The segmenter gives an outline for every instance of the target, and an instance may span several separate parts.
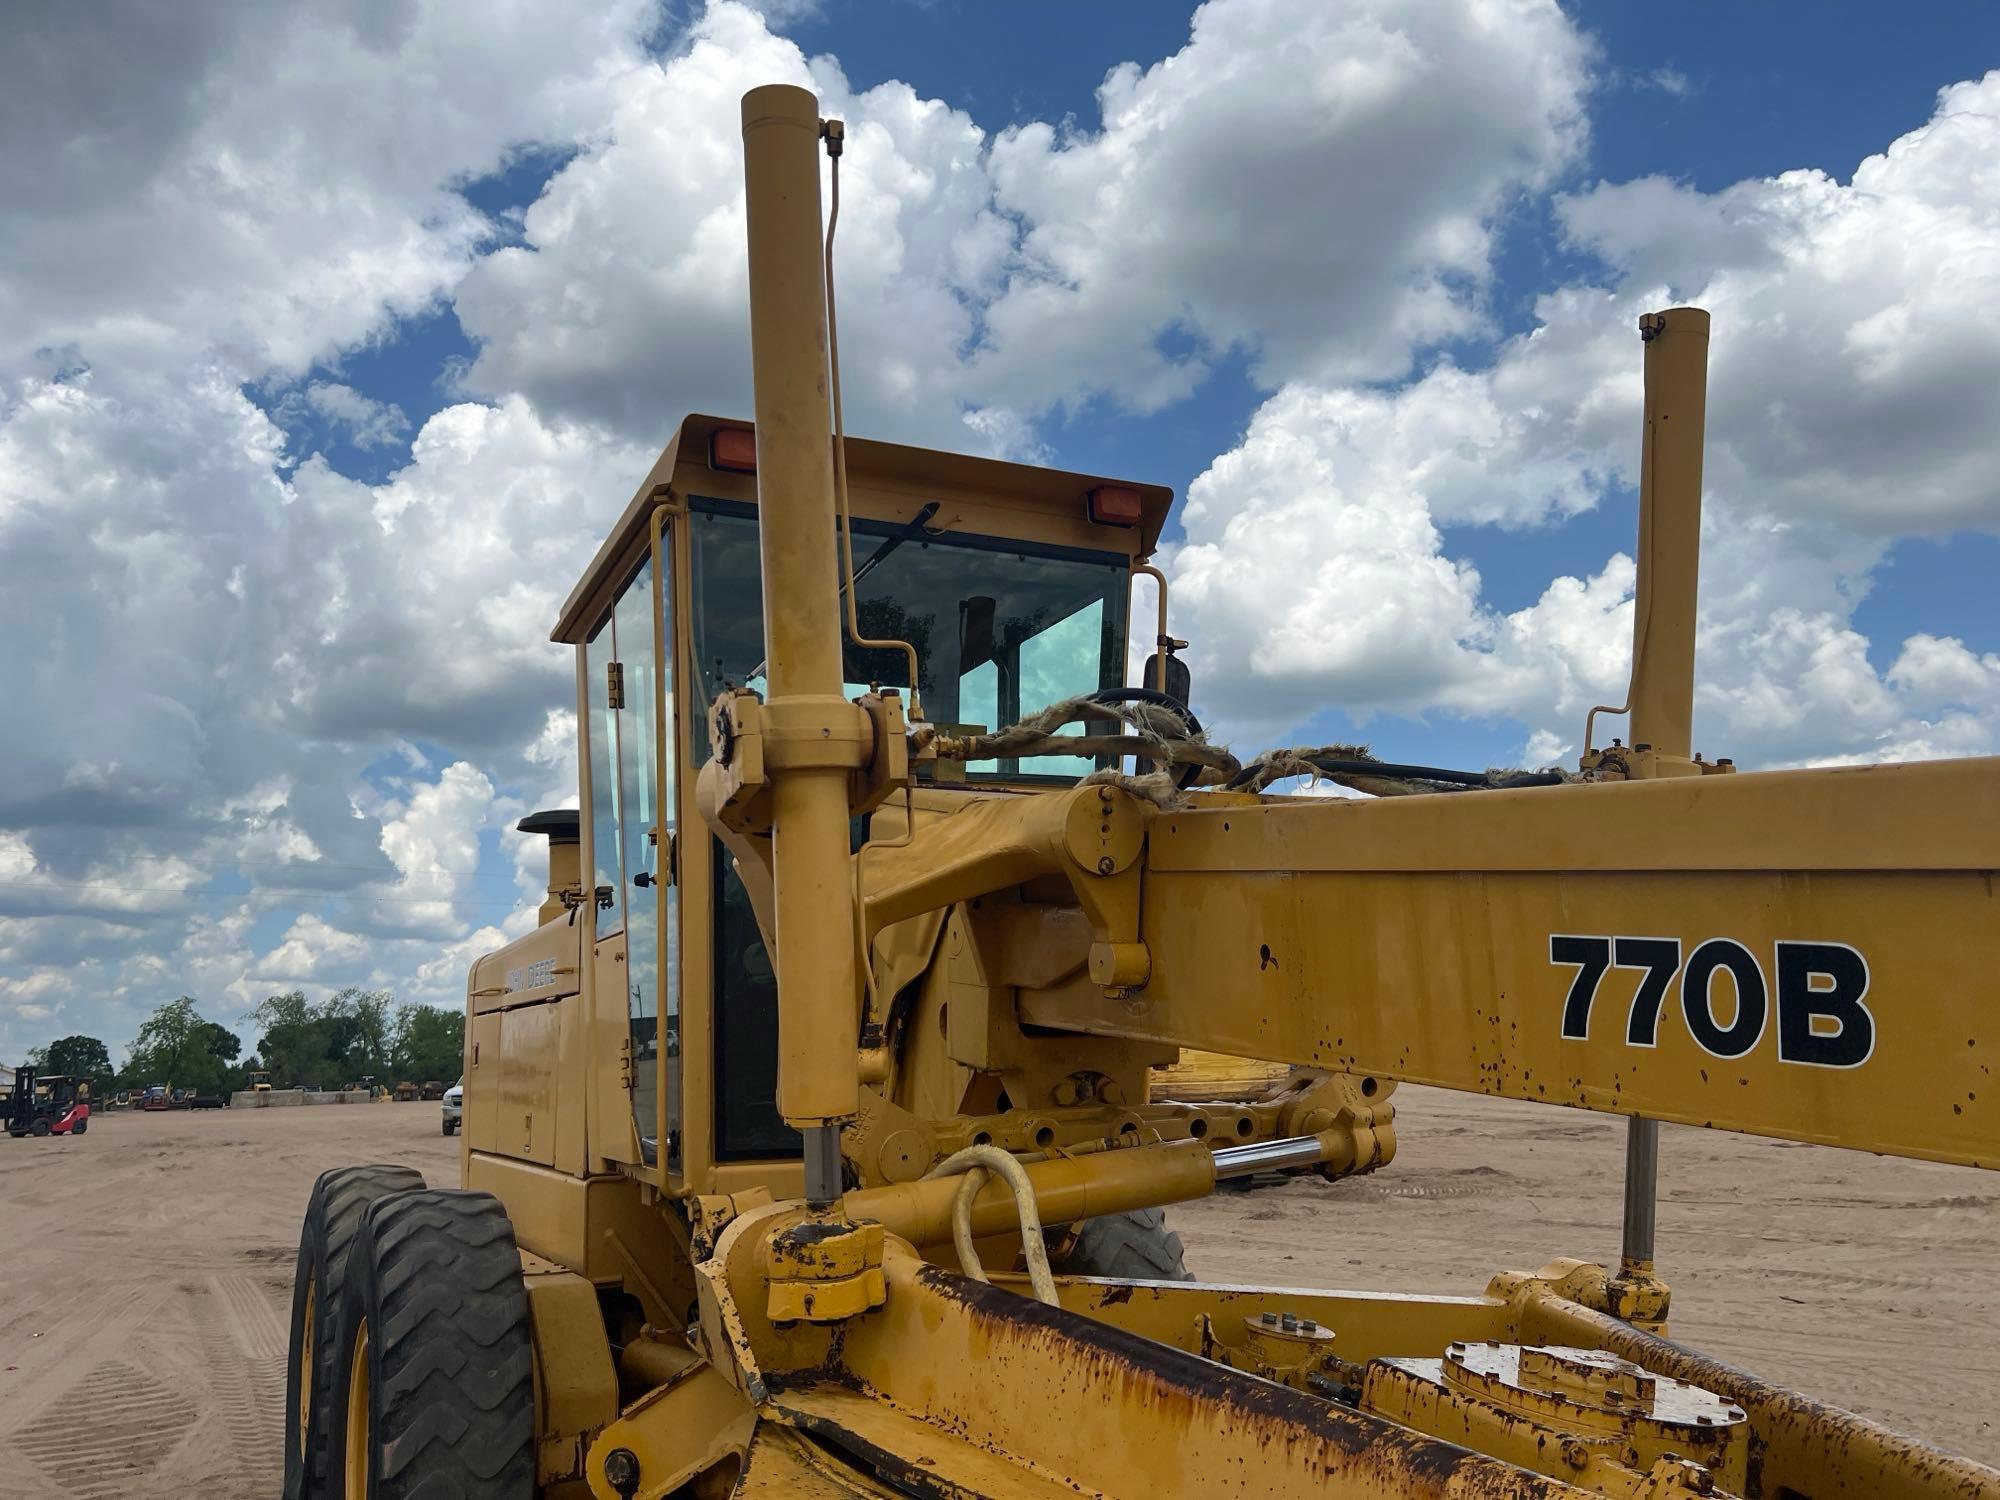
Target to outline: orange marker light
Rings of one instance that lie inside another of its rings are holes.
[[[1140,493],[1134,489],[1117,486],[1100,486],[1088,492],[1087,502],[1090,519],[1098,524],[1126,527],[1135,525],[1142,519],[1142,501]]]
[[[709,461],[712,468],[732,472],[754,473],[756,469],[756,447],[754,430],[740,428],[717,428],[711,436]]]

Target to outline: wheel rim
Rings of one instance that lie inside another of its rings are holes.
[[[302,1461],[309,1461],[310,1416],[313,1400],[317,1278],[309,1276],[306,1284],[301,1331],[299,1337],[297,1400],[295,1415],[295,1450]]]
[[[344,1492],[346,1500],[367,1500],[370,1454],[369,1394],[369,1329],[365,1320],[358,1325],[348,1380],[348,1404],[345,1437],[345,1459]]]

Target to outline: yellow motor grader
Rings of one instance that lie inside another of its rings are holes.
[[[1507,774],[1381,763],[1349,745],[1235,758],[1202,737],[1156,575],[1156,651],[1138,688],[1125,685],[1131,598],[1171,501],[1150,485],[844,438],[821,151],[831,155],[835,225],[843,132],[803,89],[769,86],[743,99],[755,423],[689,416],[625,510],[555,623],[577,671],[580,805],[523,821],[549,844],[549,889],[536,930],[474,965],[469,984],[460,1188],[430,1188],[405,1167],[343,1168],[319,1179],[301,1236],[287,1410],[288,1496],[1073,1496],[2000,1496],[2000,1476],[1675,1344],[1651,1243],[1658,1120],[1991,1168],[2000,1162],[1992,978],[2000,964],[2000,761],[1739,774],[1690,750],[1707,314],[1683,307],[1642,319],[1646,394],[1630,737],[1586,748],[1577,771]],[[1433,1297],[1209,1285],[1190,1279],[1160,1210],[1253,1172],[1367,1172],[1393,1152],[1391,1093],[1401,1080],[1630,1117],[1624,1248],[1615,1268],[1572,1259],[1496,1275],[1477,1296]],[[1156,1097],[1148,1078],[1186,1049],[1285,1065],[1278,1083],[1206,1101]],[[1268,789],[1300,773],[1335,777],[1363,796],[1297,799]]]

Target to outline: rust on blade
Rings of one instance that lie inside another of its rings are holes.
[[[1579,1493],[1571,1487],[1452,1444],[1075,1314],[927,1265],[915,1269],[914,1280],[928,1292],[960,1305],[992,1341],[990,1357],[1001,1357],[1008,1344],[1047,1344],[1086,1381],[1120,1391],[1125,1407],[1175,1430],[1197,1425],[1220,1427],[1254,1453],[1269,1495],[1323,1493],[1330,1482],[1361,1481],[1376,1496],[1538,1497]]]

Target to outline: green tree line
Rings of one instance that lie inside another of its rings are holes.
[[[161,1005],[141,1027],[122,1068],[114,1068],[104,1042],[82,1034],[66,1036],[30,1052],[27,1061],[40,1072],[90,1078],[99,1093],[161,1085],[208,1094],[245,1089],[251,1072],[268,1072],[274,1088],[307,1086],[330,1089],[371,1076],[377,1083],[455,1081],[462,1071],[464,1013],[418,1004],[398,1004],[390,993],[350,987],[316,1003],[298,991],[268,997],[250,1015],[258,1031],[254,1053],[246,1058],[239,1035],[200,1015],[196,998],[184,996]]]

